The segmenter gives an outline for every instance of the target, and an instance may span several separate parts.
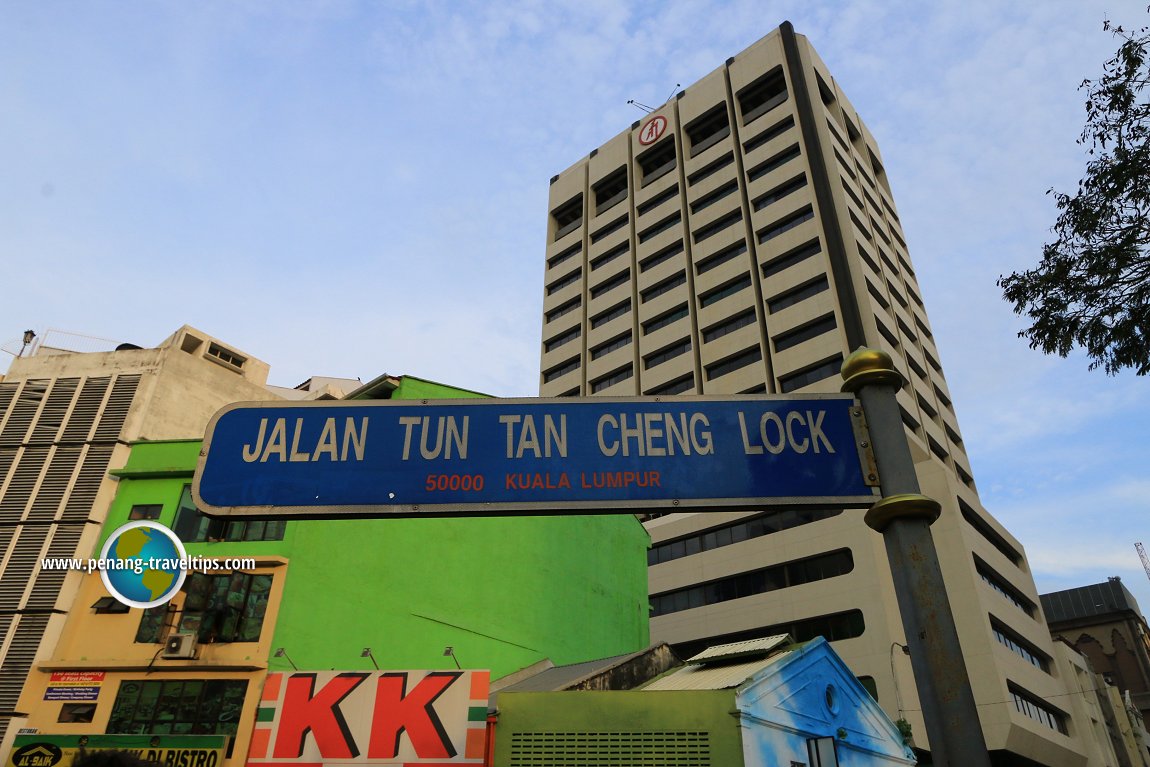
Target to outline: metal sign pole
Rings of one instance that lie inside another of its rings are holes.
[[[942,509],[938,502],[921,494],[895,394],[905,383],[886,352],[859,348],[842,365],[843,390],[855,393],[861,401],[873,447],[883,498],[866,513],[866,524],[883,535],[934,764],[943,767],[989,767],[990,761],[930,529]]]

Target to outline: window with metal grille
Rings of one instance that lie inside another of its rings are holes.
[[[648,731],[571,732],[553,731],[508,733],[511,742],[509,767],[623,767],[712,767],[710,733],[706,731]]]

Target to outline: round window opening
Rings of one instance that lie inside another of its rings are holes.
[[[828,684],[825,690],[825,703],[828,709],[832,713],[837,713],[838,709],[838,704],[836,690],[834,686]]]

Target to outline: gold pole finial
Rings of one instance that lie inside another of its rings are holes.
[[[905,378],[895,369],[891,356],[882,350],[860,347],[843,362],[840,373],[844,381],[840,390],[847,392],[856,392],[863,386],[872,384],[889,385],[899,390],[905,383]]]

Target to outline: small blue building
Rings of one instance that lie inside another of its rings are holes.
[[[536,766],[549,767],[573,763],[689,765],[701,767],[890,767],[915,764],[915,758],[900,732],[823,638],[793,645],[785,635],[714,647],[689,659],[686,664],[634,690],[537,692],[502,691],[498,696],[494,767]]]

